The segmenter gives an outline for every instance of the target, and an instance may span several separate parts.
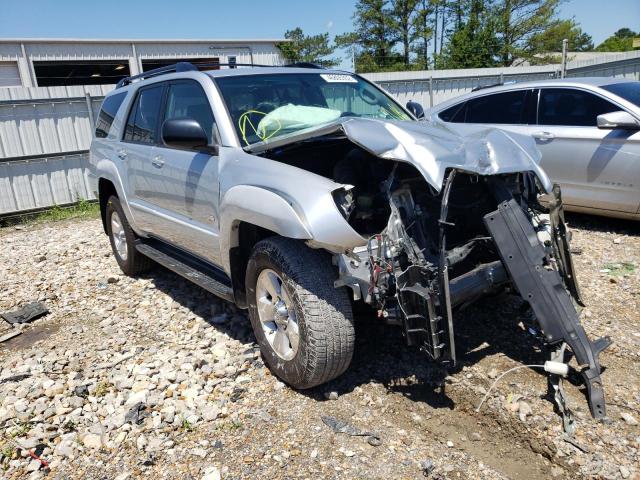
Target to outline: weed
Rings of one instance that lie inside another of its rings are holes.
[[[611,275],[616,276],[620,276],[634,273],[636,270],[635,264],[628,262],[620,262],[618,263],[609,263],[604,265],[605,270]]]
[[[108,393],[110,385],[108,382],[99,382],[96,386],[95,390],[94,391],[94,396],[97,397],[101,397],[105,395]]]

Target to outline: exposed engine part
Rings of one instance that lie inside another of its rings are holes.
[[[581,326],[573,302],[580,305],[581,301],[568,246],[568,233],[564,222],[558,188],[554,189],[550,210],[538,203],[540,191],[532,174],[524,173],[484,177],[454,170],[448,171],[441,192],[431,190],[407,169],[396,163],[378,189],[387,195],[390,213],[385,228],[370,237],[365,251],[351,252],[352,258],[339,263],[342,284],[357,285],[367,302],[375,307],[379,316],[402,324],[408,345],[419,346],[435,359],[452,364],[456,361],[453,312],[483,297],[510,288],[528,302],[546,341],[551,345],[567,341],[581,366],[592,415],[601,419],[606,413],[600,376],[599,353],[610,344],[608,338],[591,342]]]

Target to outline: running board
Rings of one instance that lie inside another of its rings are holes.
[[[565,342],[569,345],[582,369],[581,373],[587,389],[587,398],[592,416],[597,419],[605,418],[606,414],[604,392],[600,375],[599,353],[610,345],[611,341],[607,336],[591,342],[580,322],[577,311],[558,271],[549,268],[547,256],[530,222],[517,202],[513,199],[500,203],[497,210],[484,216],[484,222],[498,249],[503,263],[522,298],[529,303],[543,332],[548,343],[552,345]]]
[[[233,302],[234,296],[232,287],[223,283],[222,279],[223,273],[218,271],[215,267],[207,265],[181,252],[170,252],[168,247],[164,248],[159,245],[152,245],[138,241],[136,244],[136,248],[140,253],[211,293],[225,300]]]

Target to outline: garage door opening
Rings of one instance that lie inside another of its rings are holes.
[[[38,86],[60,86],[83,85],[108,84],[115,84],[121,79],[130,75],[129,64],[127,60],[115,60],[111,61],[58,61],[52,62],[34,61],[33,64]]]
[[[220,69],[219,64],[221,59],[214,57],[210,58],[184,59],[156,59],[142,60],[142,66],[143,72],[153,69],[173,65],[179,62],[188,62],[197,65],[209,64],[205,67],[202,67],[201,70],[216,70]]]

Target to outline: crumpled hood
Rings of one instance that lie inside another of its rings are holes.
[[[551,192],[552,183],[539,165],[541,155],[532,138],[493,128],[481,128],[473,134],[461,135],[456,132],[454,127],[410,121],[387,121],[383,120],[346,117],[332,123],[299,131],[293,134],[254,144],[245,148],[247,152],[255,153],[321,136],[344,133],[348,139],[377,157],[410,163],[418,169],[427,181],[438,191],[442,188],[445,172],[449,167],[481,175],[489,175],[528,171],[532,171],[537,175],[542,187],[547,193]]]
[[[443,184],[445,172],[449,167],[481,175],[488,175],[528,171],[534,171],[547,194],[552,188],[552,183],[546,174],[539,166],[541,155],[533,140],[528,136],[516,134],[493,128],[482,129],[472,134],[463,136],[456,133],[454,128],[417,122],[384,121],[369,119],[349,119],[340,125],[349,139],[372,154],[381,158],[406,162],[415,166],[432,186],[439,191]]]

